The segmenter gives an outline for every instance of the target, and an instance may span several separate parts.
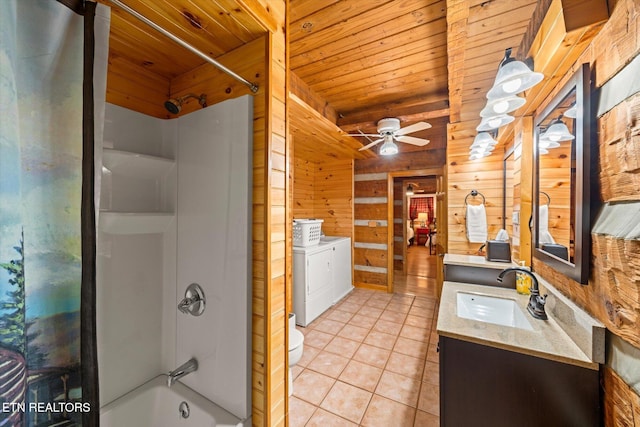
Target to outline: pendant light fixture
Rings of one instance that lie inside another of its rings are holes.
[[[414,190],[412,185],[410,183],[407,187],[406,194],[407,196],[411,196],[414,195]]]
[[[553,142],[573,140],[575,138],[570,132],[566,125],[562,120],[562,114],[547,129],[542,136],[545,139],[547,139]]]
[[[491,117],[512,112],[516,110],[522,106],[526,103],[526,99],[513,95],[507,97],[498,99],[492,99],[488,100],[487,104],[480,113],[481,118]]]
[[[477,132],[489,131],[495,129],[497,129],[514,121],[514,117],[506,114],[496,115],[495,116],[482,118],[481,122],[476,128]]]
[[[541,82],[544,77],[543,73],[534,72],[523,62],[511,57],[511,48],[505,49],[505,55],[501,63],[493,86],[486,95],[489,100],[498,99],[510,96],[524,91],[532,87]]]

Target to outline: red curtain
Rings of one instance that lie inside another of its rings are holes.
[[[416,198],[411,198],[410,203],[409,214],[411,220],[415,220],[418,216],[419,213],[428,213],[428,222],[431,223],[434,217],[433,210],[433,206],[434,202],[433,197],[414,197]]]

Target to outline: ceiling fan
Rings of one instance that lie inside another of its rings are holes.
[[[377,122],[377,128],[378,134],[366,134],[361,132],[358,134],[348,134],[351,136],[363,136],[370,140],[370,143],[360,148],[359,152],[370,148],[381,142],[384,142],[380,149],[380,155],[386,155],[395,154],[399,151],[393,140],[400,142],[421,146],[428,144],[430,140],[408,136],[407,134],[431,128],[431,124],[424,122],[419,122],[403,128],[400,127],[400,120],[396,118],[384,118]],[[378,137],[378,139],[371,141],[370,137]]]

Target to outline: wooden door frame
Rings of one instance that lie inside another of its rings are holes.
[[[399,178],[414,177],[433,176],[437,179],[444,174],[444,167],[435,168],[408,170],[389,172],[387,176],[387,262],[387,293],[393,293],[394,288],[393,284],[394,274],[394,189],[394,179]],[[406,225],[403,229],[403,238],[406,238]],[[403,207],[406,202],[403,198]]]

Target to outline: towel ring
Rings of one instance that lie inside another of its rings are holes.
[[[466,207],[467,203],[467,200],[469,196],[475,197],[479,195],[480,196],[482,197],[482,204],[485,204],[485,199],[484,195],[476,190],[471,190],[471,191],[465,198],[464,203]]]
[[[540,191],[540,195],[541,194],[545,195],[548,201],[547,202],[547,206],[550,206],[550,201],[551,201],[550,197],[546,192]]]

